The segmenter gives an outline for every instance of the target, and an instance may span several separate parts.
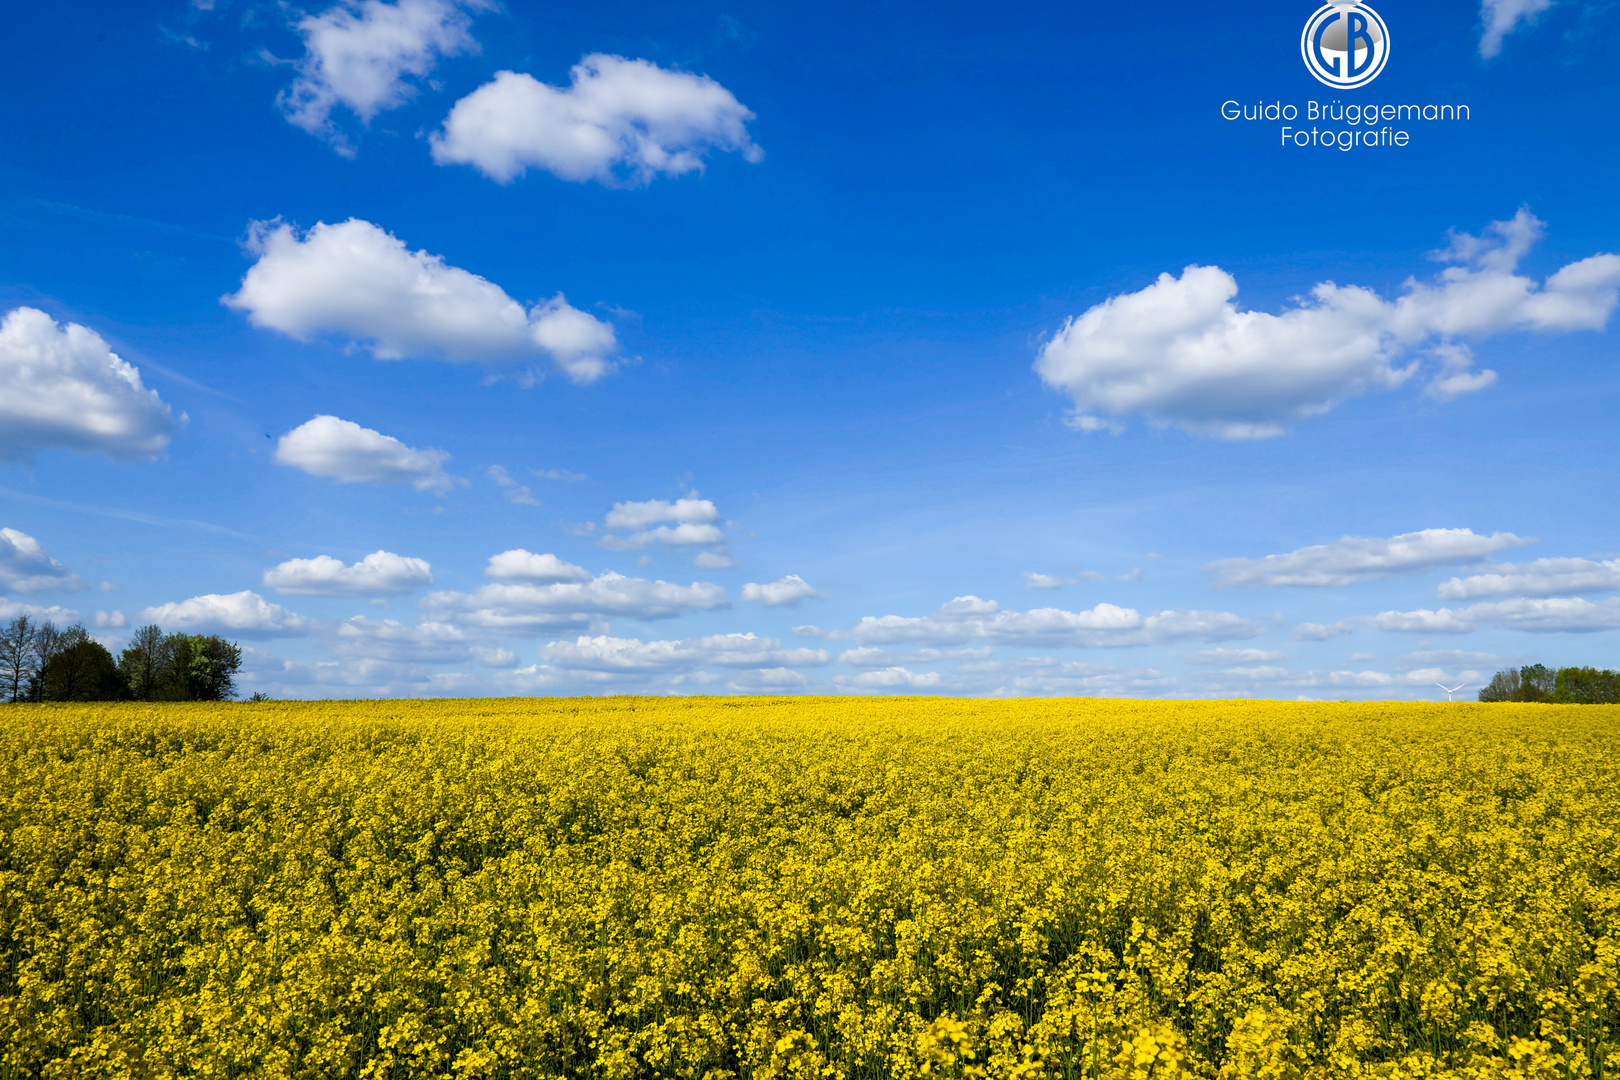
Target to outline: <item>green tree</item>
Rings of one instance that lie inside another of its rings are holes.
[[[1555,692],[1557,675],[1556,670],[1540,664],[1522,666],[1519,671],[1521,687],[1521,697],[1514,700],[1529,701],[1540,701],[1550,699]]]
[[[1478,698],[1481,702],[1530,702],[1551,700],[1556,690],[1557,671],[1541,664],[1530,664],[1517,669],[1507,669],[1496,673],[1487,685],[1480,690]]]
[[[240,669],[242,657],[239,646],[214,635],[194,635],[172,634],[166,640],[168,655],[168,671],[165,681],[163,699],[172,700],[222,701],[235,697],[235,677]]]
[[[18,615],[0,628],[0,701],[15,702],[26,700],[28,686],[37,669],[35,661],[34,641],[37,630],[36,624],[26,615]]]
[[[1506,702],[1522,700],[1520,674],[1518,669],[1511,668],[1495,673],[1490,682],[1479,691],[1478,700],[1482,702]]]
[[[64,629],[56,627],[54,623],[47,621],[36,626],[32,646],[31,674],[26,699],[35,702],[46,700],[43,696],[43,677],[45,670],[57,656],[66,650],[91,639],[82,625],[75,624]]]
[[[167,698],[172,662],[173,641],[157,625],[147,625],[136,630],[127,646],[121,653],[118,664],[128,683],[134,699],[144,701],[155,701]]]
[[[1601,670],[1591,667],[1568,667],[1558,671],[1552,700],[1562,703],[1585,704],[1620,704],[1620,673],[1605,669]]]
[[[86,635],[56,653],[41,669],[37,677],[38,687],[36,700],[76,702],[126,700],[130,695],[128,685],[109,651],[103,646]]]
[[[136,699],[148,701],[226,701],[235,695],[235,677],[241,666],[241,650],[237,645],[215,635],[164,634],[155,624],[137,629],[120,657],[118,665]]]
[[[1555,670],[1539,663],[1497,672],[1490,681],[1478,694],[1481,702],[1531,702],[1540,701],[1581,704],[1607,704],[1620,703],[1620,673],[1589,667],[1571,667]]]

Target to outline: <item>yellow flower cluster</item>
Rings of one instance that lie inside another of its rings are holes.
[[[612,698],[598,699],[225,705],[21,706],[0,710],[0,1078],[616,1077],[1379,1078],[1595,1077],[1620,1074],[1620,708],[1465,704]]]

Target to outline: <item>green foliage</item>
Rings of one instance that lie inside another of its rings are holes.
[[[60,629],[50,622],[37,623],[24,614],[0,625],[0,702],[75,701],[223,701],[235,697],[235,678],[242,665],[240,647],[215,635],[166,634],[154,624],[137,629],[117,661],[79,625]]]
[[[183,700],[206,701],[224,701],[235,695],[234,678],[241,665],[241,649],[217,636],[191,635],[173,635],[170,663],[170,686],[184,694]]]
[[[1519,673],[1523,697],[1519,700],[1530,701],[1537,701],[1549,699],[1554,692],[1556,681],[1556,671],[1542,664],[1531,664],[1521,668]]]
[[[1481,688],[1478,695],[1478,701],[1489,703],[1523,701],[1519,669],[1508,669],[1496,673],[1487,685]]]
[[[1488,684],[1479,691],[1480,702],[1547,702],[1563,704],[1620,704],[1620,673],[1588,667],[1572,667],[1555,670],[1539,663],[1497,672]]]
[[[1620,704],[1620,673],[1588,667],[1563,668],[1557,674],[1555,692],[1551,699],[1560,703],[1581,704]]]
[[[132,695],[136,700],[149,701],[163,700],[171,662],[171,642],[157,625],[147,625],[137,629],[119,659],[119,666],[130,686]]]
[[[27,700],[30,681],[38,669],[35,648],[37,626],[28,615],[18,615],[0,627],[0,701],[13,702]]]
[[[241,666],[241,649],[219,636],[174,634],[164,635],[159,627],[150,625],[138,628],[120,657],[119,667],[127,679],[134,697],[144,701],[227,701],[235,695],[234,679]]]
[[[35,677],[37,684],[32,696],[35,701],[63,702],[126,701],[130,696],[129,687],[108,650],[99,643],[85,636],[58,650]]]

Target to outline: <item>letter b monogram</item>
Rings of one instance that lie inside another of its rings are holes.
[[[1321,7],[1307,22],[1301,37],[1301,53],[1307,68],[1318,81],[1335,89],[1351,89],[1370,83],[1382,70],[1389,56],[1390,37],[1387,25],[1372,8],[1355,0],[1333,0]]]
[[[1362,75],[1375,60],[1375,43],[1368,31],[1369,24],[1364,14],[1358,11],[1352,11],[1348,17],[1348,76],[1353,79]],[[1359,51],[1366,58],[1360,65],[1355,62]]]

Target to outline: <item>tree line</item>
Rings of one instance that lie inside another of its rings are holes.
[[[1568,667],[1555,670],[1541,664],[1530,664],[1520,668],[1498,671],[1478,695],[1481,702],[1539,702],[1573,704],[1620,704],[1620,672],[1590,667]]]
[[[23,614],[0,627],[0,702],[91,701],[224,701],[236,696],[235,678],[243,661],[240,647],[216,635],[166,634],[156,625],[139,628],[116,660],[107,648],[93,639],[81,624],[60,628],[49,621],[38,622]]]

